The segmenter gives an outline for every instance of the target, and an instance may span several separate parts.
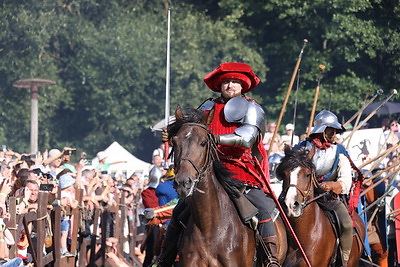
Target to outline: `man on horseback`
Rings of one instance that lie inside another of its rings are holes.
[[[258,85],[260,81],[249,65],[242,63],[224,63],[204,77],[204,82],[213,92],[221,92],[221,96],[215,99],[208,99],[199,107],[207,116],[207,127],[213,135],[218,147],[220,161],[229,169],[235,179],[241,180],[245,184],[244,193],[246,197],[258,210],[258,229],[266,249],[265,266],[280,266],[277,257],[277,238],[272,217],[275,207],[275,203],[266,193],[266,183],[270,182],[263,179],[262,171],[269,179],[269,174],[267,156],[262,141],[265,130],[265,115],[261,106],[244,94],[250,91]],[[178,219],[182,217],[180,211],[185,209],[184,204],[180,202],[175,210],[165,238],[164,247],[173,245],[172,243],[177,240],[176,235],[182,230],[180,224],[185,223]],[[167,256],[162,253],[160,260],[160,266],[170,266],[172,262],[168,262]],[[164,133],[163,141],[167,140]]]
[[[352,169],[353,165],[348,153],[342,145],[337,143],[336,135],[345,131],[341,124],[339,123],[335,114],[327,110],[323,110],[315,116],[314,127],[311,132],[309,137],[304,141],[298,144],[296,148],[304,147],[310,151],[308,157],[311,158],[316,169],[317,179],[321,188],[327,192],[331,192],[334,197],[331,204],[338,217],[342,232],[340,236],[340,244],[342,249],[343,259],[346,265],[349,258],[350,252],[352,245],[352,233],[353,223],[346,205],[339,199],[338,195],[348,195],[352,186]]]

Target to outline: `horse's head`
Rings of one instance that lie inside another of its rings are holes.
[[[172,139],[174,150],[174,157],[176,174],[174,184],[175,189],[181,198],[190,196],[196,188],[197,183],[200,181],[212,164],[210,158],[212,154],[210,150],[213,144],[208,129],[202,121],[194,120],[188,116],[184,117],[182,110],[178,109],[175,114],[176,120],[175,125],[170,127],[169,131],[173,137]],[[197,115],[193,116],[199,119],[199,115],[195,109],[190,111]]]
[[[283,195],[284,202],[287,207],[289,217],[298,217],[302,215],[303,210],[307,205],[309,200],[313,198],[314,194],[314,188],[316,185],[315,172],[315,168],[311,160],[306,157],[306,152],[303,150],[298,150],[286,149],[285,154],[276,170],[276,174],[278,178],[283,180],[282,197]]]

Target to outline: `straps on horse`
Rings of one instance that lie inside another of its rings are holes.
[[[263,263],[264,261],[264,266],[267,267],[281,266],[277,259],[277,247],[276,248],[277,242],[277,237],[275,236],[261,237],[261,236],[258,230],[256,230],[255,233],[256,243],[259,244],[262,249],[263,254],[265,258],[264,257]],[[273,255],[273,253],[276,253],[276,255]],[[275,246],[273,250],[272,247]]]

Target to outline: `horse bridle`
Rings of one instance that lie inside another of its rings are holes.
[[[300,203],[301,209],[303,209],[311,203],[323,196],[323,194],[320,195],[311,199],[309,199],[310,195],[314,189],[318,187],[318,182],[316,178],[316,175],[314,171],[312,171],[311,174],[308,174],[307,177],[311,176],[309,184],[307,190],[304,191],[299,188],[298,187],[297,185],[293,184],[289,184],[288,188],[285,191],[285,197],[287,193],[287,192],[289,189],[289,188],[293,187],[302,195],[303,199],[304,200]]]
[[[195,162],[193,162],[193,160],[189,158],[181,158],[180,161],[181,161],[185,160],[189,162],[196,171],[197,175],[193,181],[192,185],[187,195],[188,197],[192,194],[194,190],[204,193],[204,192],[196,187],[197,185],[205,175],[207,171],[211,168],[212,164],[210,164],[211,160],[215,160],[218,156],[216,152],[216,145],[213,141],[212,135],[209,131],[205,125],[198,123],[186,123],[181,127],[186,126],[195,126],[199,127],[204,130],[207,131],[207,141],[206,156],[203,167],[199,168]],[[211,149],[211,154],[210,152]]]

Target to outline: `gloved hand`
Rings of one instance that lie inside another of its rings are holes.
[[[166,127],[163,127],[162,130],[162,139],[161,137],[162,142],[168,142],[169,140],[169,136],[168,131]]]
[[[219,135],[215,135],[211,134],[211,137],[213,141],[216,145],[219,145],[220,143],[220,136]]]
[[[329,182],[324,182],[320,183],[320,187],[324,190],[327,191],[331,191],[335,193],[336,194],[341,194],[342,190],[342,186],[340,182],[336,182],[333,181]]]
[[[148,220],[150,220],[154,218],[155,216],[154,209],[150,208],[146,208],[144,211],[144,217]]]

